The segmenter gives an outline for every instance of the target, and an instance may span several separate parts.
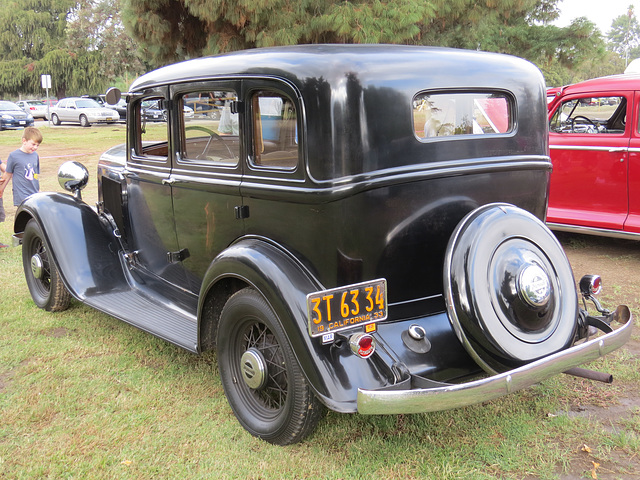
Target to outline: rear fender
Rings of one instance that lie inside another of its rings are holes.
[[[356,412],[357,386],[370,385],[374,388],[384,386],[393,375],[381,361],[361,359],[350,353],[347,342],[342,342],[342,346],[323,345],[320,338],[312,338],[308,332],[306,297],[308,293],[324,289],[317,280],[287,251],[262,239],[252,238],[242,240],[228,248],[214,260],[205,276],[201,293],[198,316],[202,331],[202,318],[205,305],[212,300],[221,303],[213,309],[218,315],[228,295],[216,296],[216,286],[229,280],[252,286],[262,294],[277,316],[285,331],[298,361],[309,383],[323,403],[333,410],[343,412]],[[205,339],[199,339],[201,345]]]
[[[102,219],[94,210],[85,203],[67,194],[46,192],[33,195],[27,198],[17,210],[14,223],[14,233],[19,236],[23,232],[29,220],[34,218],[42,228],[45,243],[65,285],[73,296],[82,301],[90,294],[109,291],[125,286],[126,282],[118,255],[119,246],[108,223]]]

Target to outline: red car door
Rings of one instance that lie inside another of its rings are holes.
[[[631,135],[629,147],[628,174],[629,206],[629,214],[624,225],[624,231],[632,233],[640,233],[640,91],[636,91],[634,104],[632,113],[629,117],[631,126]]]
[[[632,123],[626,120],[634,102],[633,92],[608,92],[569,95],[554,105],[550,117],[550,150],[553,167],[551,178],[547,223],[583,227],[593,229],[622,230],[628,214],[628,181],[629,145]]]

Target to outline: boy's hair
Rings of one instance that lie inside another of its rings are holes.
[[[38,143],[38,144],[42,143],[43,137],[41,132],[37,128],[33,127],[26,127],[23,134],[22,138],[27,141],[32,140],[36,143]]]

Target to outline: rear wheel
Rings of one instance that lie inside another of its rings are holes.
[[[56,114],[52,114],[51,116],[51,120],[54,125],[57,126],[61,124],[61,122],[59,118]]]
[[[296,443],[311,433],[324,413],[324,407],[316,398],[305,378],[277,318],[263,297],[254,288],[246,288],[233,295],[228,301],[222,311],[218,329],[217,352],[220,374],[225,393],[234,413],[244,428],[252,434],[274,444],[281,445]]]
[[[90,125],[90,124],[86,116],[84,115],[80,115],[79,119],[81,127],[89,127]]]
[[[22,249],[23,267],[28,287],[34,303],[39,307],[48,311],[60,311],[68,308],[71,296],[64,285],[44,240],[42,229],[36,220],[32,219],[27,224],[24,232]]]

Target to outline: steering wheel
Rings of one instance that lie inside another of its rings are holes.
[[[577,119],[581,119],[587,122],[581,122],[581,124],[590,124],[594,127],[596,132],[598,131],[598,127],[595,122],[592,121],[592,120],[585,116],[581,115],[576,115],[578,116],[573,117],[571,121],[571,131],[572,133],[576,133],[575,128],[575,123]]]
[[[198,125],[193,125],[185,127],[185,131],[193,130],[197,131],[201,131],[208,134],[210,137],[200,154],[196,156],[196,159],[201,159],[206,158],[206,154],[210,147],[211,143],[214,139],[224,145],[229,153],[229,158],[235,158],[235,156],[223,138],[212,130],[208,128]]]

